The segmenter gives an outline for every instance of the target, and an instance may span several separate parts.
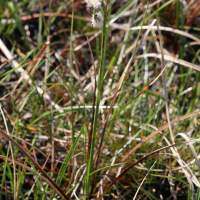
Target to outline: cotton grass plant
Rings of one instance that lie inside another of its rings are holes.
[[[100,11],[94,14],[92,14],[91,21],[91,26],[94,28],[102,28],[103,26],[103,16],[101,12]]]
[[[101,28],[103,27],[103,23],[104,19],[103,15],[101,11],[98,11],[102,9],[102,5],[103,5],[101,0],[85,0],[85,3],[86,1],[88,7],[92,7],[94,9],[93,12],[95,14],[92,14],[91,21],[91,26],[94,28]],[[104,12],[106,8],[105,7],[107,7],[106,4],[106,2],[104,2],[104,10]]]
[[[86,2],[88,7],[91,7],[95,9],[101,9],[103,4],[102,5],[102,0],[85,0],[85,2]]]
[[[56,2],[17,1],[0,3],[0,61],[0,83],[1,103],[0,132],[1,186],[0,199],[124,199],[200,199],[199,180],[200,167],[199,158],[199,104],[200,92],[199,85],[200,77],[199,42],[198,7],[195,1],[164,0],[158,1],[116,0],[117,1],[77,0]]]

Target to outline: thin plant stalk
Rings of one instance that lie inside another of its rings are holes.
[[[101,99],[101,94],[103,78],[103,74],[105,66],[105,62],[106,46],[105,42],[106,28],[107,9],[107,1],[105,0],[103,0],[103,14],[104,12],[103,32],[101,42],[102,40],[101,51],[101,63],[99,71],[97,86],[97,90],[96,105],[95,113],[94,118],[92,135],[91,146],[89,154],[89,157],[87,161],[87,171],[86,175],[87,175],[85,188],[86,194],[90,194],[91,178],[89,175],[93,170],[93,161],[95,142],[95,137],[97,125],[98,114],[100,101]]]
[[[72,53],[73,46],[72,45],[73,29],[73,25],[74,13],[74,1],[72,4],[72,12],[71,27],[70,42],[70,87],[72,90],[72,83],[73,85],[72,80],[72,59],[73,53],[72,55],[73,51]],[[72,118],[71,116],[72,120],[72,144],[74,141],[74,132],[73,117],[73,108],[72,95],[70,95],[71,107],[71,108],[72,113],[71,111]]]

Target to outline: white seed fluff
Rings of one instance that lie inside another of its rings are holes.
[[[94,28],[102,28],[103,26],[103,16],[101,12],[97,12],[96,14],[95,12],[95,16],[93,13],[91,20],[91,26]]]
[[[102,0],[85,0],[85,2],[86,2],[88,7],[92,7],[96,9],[98,9],[102,7]]]

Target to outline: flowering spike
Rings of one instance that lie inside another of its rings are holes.
[[[91,23],[91,26],[94,28],[102,28],[103,26],[103,16],[101,12],[98,12],[92,15]]]
[[[98,9],[102,7],[102,0],[85,0],[85,2],[86,2],[88,7],[93,7],[94,9]]]

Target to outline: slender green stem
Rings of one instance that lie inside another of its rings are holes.
[[[70,87],[72,91],[73,80],[72,82],[72,55],[73,51],[72,53],[73,47],[72,41],[73,33],[73,29],[74,13],[74,1],[72,4],[73,9],[72,7],[72,12],[71,27],[70,42]],[[74,141],[74,132],[73,117],[73,108],[72,95],[70,95],[71,104],[71,108],[72,122],[72,145]]]
[[[95,137],[97,125],[98,114],[100,101],[101,99],[101,94],[103,78],[103,74],[105,66],[106,54],[106,43],[105,39],[106,31],[106,27],[107,9],[107,1],[105,0],[103,0],[103,12],[104,14],[103,31],[101,39],[101,64],[99,70],[98,80],[97,87],[96,108],[94,118],[93,126],[92,137],[90,153],[87,163],[87,175],[86,184],[85,191],[86,189],[86,194],[88,194],[90,193],[91,183],[91,176],[89,176],[93,170],[93,161],[95,142]]]

